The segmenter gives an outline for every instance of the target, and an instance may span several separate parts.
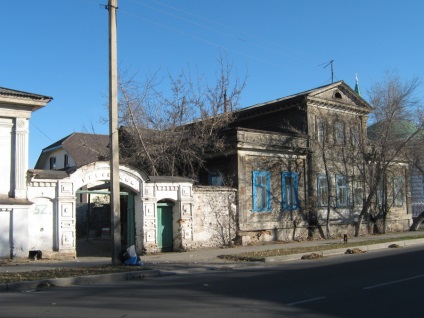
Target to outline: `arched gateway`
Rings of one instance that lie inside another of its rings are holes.
[[[108,162],[95,162],[95,163],[82,167],[71,174],[69,178],[73,185],[76,201],[75,213],[76,219],[75,225],[76,231],[75,235],[77,239],[76,244],[77,256],[111,256],[110,223],[110,206],[109,202],[110,188],[110,170]],[[142,229],[141,218],[136,216],[140,216],[142,211],[141,195],[144,183],[148,179],[145,174],[126,166],[119,166],[120,195],[120,205],[121,209],[120,213],[121,229],[121,247],[124,248],[136,244],[136,229]],[[92,240],[100,236],[102,240]],[[143,242],[138,242],[140,246]]]
[[[119,173],[121,195],[121,202],[124,202],[124,212],[121,205],[121,227],[123,231],[122,248],[134,244],[138,253],[180,249],[193,241],[193,200],[192,181],[184,178],[168,177],[148,177],[144,173],[126,166],[119,166]],[[89,164],[73,171],[31,170],[28,188],[28,198],[34,203],[30,210],[29,225],[30,230],[28,250],[41,250],[44,255],[57,258],[76,257],[77,227],[81,216],[78,207],[82,201],[92,203],[83,196],[103,194],[109,195],[110,168],[109,163],[101,161]],[[130,199],[122,200],[125,195]],[[166,227],[162,224],[166,220]],[[89,235],[89,230],[84,233]]]

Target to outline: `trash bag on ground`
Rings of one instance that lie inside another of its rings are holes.
[[[141,261],[139,256],[137,256],[134,245],[132,245],[125,250],[121,251],[120,257],[123,264],[123,265],[127,265],[140,266],[144,264]]]

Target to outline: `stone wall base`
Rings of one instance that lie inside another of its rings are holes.
[[[74,250],[69,250],[67,251],[53,251],[43,252],[43,259],[58,260],[72,260],[77,258],[76,251]]]
[[[317,240],[326,238],[326,228],[325,224],[320,224],[319,226],[311,227],[304,227],[272,229],[266,229],[255,231],[239,231],[239,243],[242,245],[249,245],[260,244],[266,242],[285,242],[309,240]],[[354,237],[355,229],[355,225],[353,222],[348,224],[331,224],[329,228],[330,238],[335,239],[342,239],[346,235],[349,237]],[[395,232],[401,232],[408,231],[410,227],[410,220],[387,220],[386,233]],[[363,223],[361,226],[359,236],[378,234],[382,234],[382,225],[380,221],[375,223]]]

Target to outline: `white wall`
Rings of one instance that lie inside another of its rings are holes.
[[[0,147],[2,154],[0,157],[0,195],[8,196],[12,189],[12,170],[13,172],[12,159],[13,156],[12,151],[12,138],[13,118],[8,118],[0,117]]]
[[[37,198],[34,203],[29,210],[29,216],[28,214],[29,224],[29,233],[30,233],[28,245],[29,250],[33,250],[50,251],[53,249],[53,223],[55,218],[54,213],[53,201],[48,198]]]
[[[11,210],[3,210],[5,211],[0,211],[0,233],[4,233],[0,236],[0,258],[9,258],[11,255],[11,250],[12,242],[9,235],[9,231],[11,227],[11,220],[12,222],[11,216],[13,215]]]
[[[13,206],[8,206],[10,207],[3,206],[0,210],[0,258],[10,258],[10,256],[20,258],[24,258],[28,257],[28,206]]]
[[[56,170],[65,168],[65,164],[64,160],[65,156],[67,153],[64,149],[59,149],[50,153],[48,158],[47,159],[43,164],[42,169],[46,170],[50,170],[50,160],[51,156],[56,158],[55,168]],[[68,157],[68,167],[72,167],[76,165],[73,159],[69,156]]]

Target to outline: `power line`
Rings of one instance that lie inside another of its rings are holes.
[[[38,126],[33,123],[33,120],[32,122],[31,120],[30,125],[34,127],[43,135],[51,141],[53,142],[53,139],[41,130]]]
[[[218,33],[245,43],[280,56],[288,56],[293,59],[295,59],[304,63],[308,63],[305,57],[300,58],[302,52],[296,52],[290,47],[285,46],[283,47],[272,41],[268,41],[262,37],[237,29],[233,27],[196,14],[161,2],[156,0],[151,0],[149,1],[174,11],[182,13],[218,26],[223,28],[221,29],[214,28],[186,18],[180,15],[169,12],[163,10],[147,4],[143,1],[135,0],[130,0],[148,8],[167,15],[210,31]],[[228,30],[232,30],[244,36],[242,37],[238,36]],[[283,54],[280,52],[286,52],[291,50],[292,54]],[[174,31],[175,31],[175,27],[166,27]],[[150,22],[153,21],[141,17],[140,18]],[[248,57],[259,60],[261,59],[249,56]],[[246,38],[252,38],[256,41],[253,41]],[[262,44],[255,40],[258,40],[266,45]],[[225,47],[221,45],[216,45],[214,46]],[[242,55],[248,55],[238,52],[238,53]],[[266,60],[262,60],[262,62],[267,62]],[[269,46],[275,47],[273,49]]]
[[[174,27],[170,27],[163,24],[134,14],[124,10],[120,9],[120,13],[140,19],[156,25],[162,28],[170,30],[192,38],[207,44],[218,48],[222,48],[228,51],[251,58],[274,67],[284,67],[280,64],[272,63],[267,60],[259,58],[225,46],[208,40],[202,37],[198,36],[179,30]]]

